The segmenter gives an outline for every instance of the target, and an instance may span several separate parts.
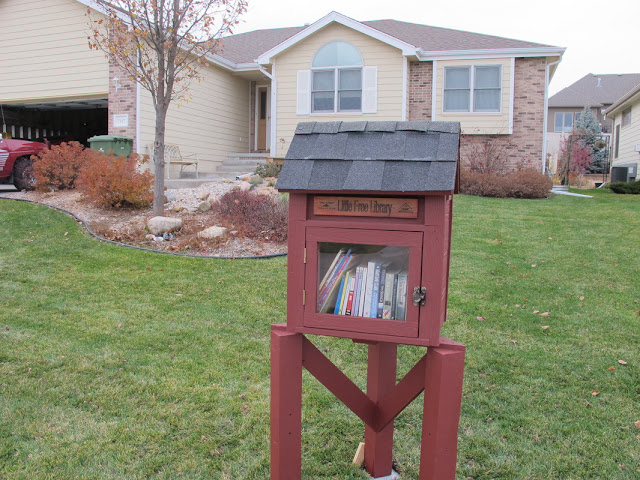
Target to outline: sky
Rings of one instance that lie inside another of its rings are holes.
[[[332,0],[312,1],[272,0],[249,0],[248,10],[233,33],[241,33],[259,29],[298,26],[314,22],[334,10],[359,21],[390,19],[511,38],[567,48],[550,84],[550,96],[588,74],[640,73],[640,36],[638,32],[638,19],[640,15],[640,0],[597,1],[593,0],[536,0],[532,1],[504,0],[447,0],[434,2],[414,0]]]

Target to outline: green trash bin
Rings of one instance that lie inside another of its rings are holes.
[[[108,154],[111,150],[115,156],[123,155],[127,156],[131,155],[133,139],[128,137],[111,135],[100,135],[89,138],[88,140],[91,149],[97,150]]]

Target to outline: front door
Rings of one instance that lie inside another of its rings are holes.
[[[257,92],[257,137],[256,146],[257,150],[265,150],[268,148],[267,141],[269,110],[269,102],[268,87],[258,87]]]

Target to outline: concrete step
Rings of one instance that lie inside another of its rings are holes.
[[[206,174],[202,174],[197,178],[187,178],[169,179],[165,179],[165,186],[169,189],[194,188],[202,184],[224,180],[235,180],[235,177],[230,174],[219,174],[206,172]]]

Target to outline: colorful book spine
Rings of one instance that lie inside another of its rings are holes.
[[[339,262],[338,266],[335,272],[328,281],[328,285],[324,292],[320,296],[319,305],[323,305],[331,292],[333,288],[338,282],[342,274],[345,270],[351,259],[350,250],[345,254],[343,259]]]
[[[338,296],[334,309],[334,314],[339,314],[340,310],[341,303],[344,293],[345,280],[344,277],[341,279],[340,286],[338,292]]]
[[[383,265],[381,267],[379,287],[378,300],[376,312],[376,318],[383,318],[384,300],[385,291],[386,273],[387,267]]]
[[[375,262],[368,262],[367,269],[367,275],[366,292],[364,302],[363,317],[371,317],[371,306],[373,289],[373,285],[376,266]]]
[[[377,318],[378,295],[379,297],[380,282],[381,264],[375,264],[373,280],[372,289],[371,300],[370,313],[369,318]]]
[[[385,276],[384,296],[382,318],[385,319],[391,319],[391,315],[393,298],[393,291],[394,293],[393,284],[394,274],[388,272]]]
[[[327,285],[327,281],[331,276],[340,260],[343,258],[345,251],[344,249],[340,249],[334,258],[331,264],[327,270],[318,288],[319,292],[323,292],[323,291]]]
[[[358,312],[358,316],[364,317],[365,300],[367,289],[367,283],[368,267],[362,267],[361,280],[361,290],[359,294]]]
[[[396,319],[397,309],[397,300],[398,278],[398,274],[393,275],[392,300],[391,314],[390,318],[394,320]]]
[[[341,300],[341,303],[339,313],[340,315],[344,315],[345,313],[349,290],[349,286],[351,281],[351,277],[349,272],[347,272],[345,276],[344,283],[344,288]]]
[[[407,300],[407,274],[399,274],[398,277],[397,305],[396,320],[404,321],[406,316]]]
[[[343,315],[352,315],[352,311],[354,292],[355,278],[352,274],[349,279],[348,287],[346,293],[347,297],[345,302],[345,306],[344,310]]]
[[[353,293],[353,302],[351,311],[351,315],[358,316],[359,299],[359,295],[361,288],[361,283],[362,267],[358,266],[356,269],[356,273],[355,277]]]

